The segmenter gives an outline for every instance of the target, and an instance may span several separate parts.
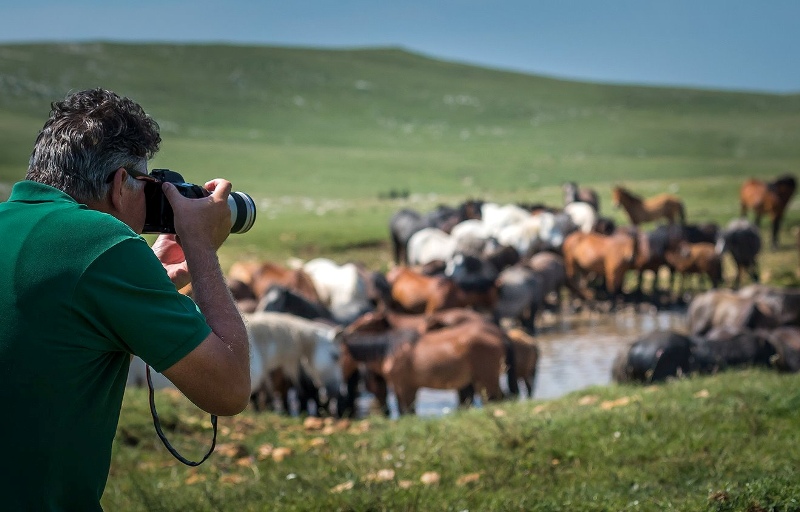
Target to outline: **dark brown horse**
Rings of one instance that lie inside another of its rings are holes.
[[[794,176],[786,174],[771,182],[767,182],[753,178],[746,180],[740,188],[740,198],[741,216],[745,218],[751,209],[754,213],[754,223],[760,228],[761,219],[763,215],[769,215],[772,225],[772,246],[775,250],[778,246],[778,234],[785,210],[796,189],[796,181]]]
[[[513,358],[508,339],[500,328],[490,322],[471,317],[472,313],[461,315],[451,326],[433,322],[435,327],[421,334],[417,329],[392,329],[387,317],[381,311],[364,314],[340,333],[342,373],[345,381],[350,383],[360,364],[365,365],[369,372],[383,380],[396,394],[400,414],[414,412],[414,403],[417,391],[423,387],[435,389],[458,390],[462,405],[470,403],[474,392],[481,393],[488,401],[503,399],[500,383],[500,374]],[[376,393],[378,400],[385,406],[385,398]],[[511,370],[508,378],[517,378]]]
[[[677,222],[685,224],[685,209],[682,201],[676,195],[664,193],[648,198],[643,198],[618,185],[612,189],[612,201],[615,206],[624,208],[632,224],[636,226],[646,222],[655,221],[662,218],[667,219],[670,224]]]

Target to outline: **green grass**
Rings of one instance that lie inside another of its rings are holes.
[[[800,490],[794,474],[800,451],[795,440],[800,425],[798,377],[761,370],[744,370],[711,377],[693,378],[648,388],[614,385],[590,388],[555,400],[515,402],[458,412],[441,418],[387,420],[380,417],[330,424],[327,429],[304,428],[302,420],[249,412],[221,420],[220,449],[198,469],[185,468],[167,453],[151,430],[144,392],[135,389],[126,396],[110,477],[103,503],[110,510],[525,510],[668,510],[719,511],[800,509]],[[163,393],[158,397],[162,418],[172,426],[171,439],[188,455],[201,454],[210,441],[207,418],[183,398]],[[436,473],[439,483],[423,483],[424,474]],[[290,450],[285,459],[271,456],[279,449]]]

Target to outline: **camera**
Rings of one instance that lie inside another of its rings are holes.
[[[175,233],[173,210],[160,185],[164,182],[172,183],[183,196],[189,198],[200,198],[208,196],[209,192],[201,186],[185,182],[184,178],[177,172],[166,169],[153,169],[149,175],[157,181],[147,181],[145,185],[146,209],[146,218],[143,233]],[[256,210],[254,201],[247,193],[232,191],[228,198],[228,203],[231,213],[231,233],[243,233],[249,230],[255,222]]]

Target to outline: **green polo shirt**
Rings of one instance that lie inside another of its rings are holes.
[[[0,204],[0,380],[0,403],[4,409],[0,423],[0,439],[4,440],[3,463],[6,469],[0,479],[0,502],[4,510],[98,510],[110,466],[111,448],[118,421],[131,353],[138,355],[161,373],[198,346],[212,332],[192,300],[178,293],[146,241],[114,217],[85,207],[57,189],[27,180],[14,185],[9,201]]]

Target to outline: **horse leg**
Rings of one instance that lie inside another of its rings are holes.
[[[616,309],[618,301],[622,295],[622,289],[625,272],[625,268],[617,262],[608,262],[606,269],[606,288],[610,295],[611,305],[611,309],[612,311]]]
[[[267,409],[267,403],[269,392],[266,384],[262,382],[251,394],[250,401],[253,407],[254,411],[259,412]]]
[[[747,271],[749,275],[749,270],[745,269],[741,264],[737,264],[737,270],[735,278],[733,285],[733,289],[735,290],[739,289],[742,278],[742,275]]]
[[[417,389],[411,386],[402,386],[404,385],[397,386],[393,383],[393,389],[397,399],[398,411],[400,415],[407,414],[414,414],[415,412],[414,401],[415,403]]]
[[[758,269],[756,264],[754,263],[749,269],[749,274],[751,278],[754,283],[758,283],[760,279]]]
[[[532,335],[535,335],[535,323],[536,305],[532,303],[523,311],[520,319],[522,327],[526,330]]]
[[[489,376],[487,375],[480,379],[476,386],[480,389],[482,397],[484,394],[487,401],[497,401],[505,399],[499,384],[499,375]]]
[[[468,407],[472,405],[474,400],[475,388],[472,383],[458,390],[459,404],[460,407]]]
[[[398,237],[395,233],[392,233],[392,241],[394,262],[398,265],[406,263],[405,258],[406,260],[405,252],[402,241]]]
[[[357,370],[350,373],[349,377],[345,377],[346,390],[344,394],[340,391],[337,397],[337,414],[340,418],[349,417],[354,417],[357,415],[356,406],[356,401],[359,391],[360,374]]]
[[[327,400],[323,401],[318,385],[310,375],[303,369],[301,364],[301,368],[297,390],[297,394],[300,405],[300,414],[308,413],[308,403],[313,402],[315,406],[315,415],[319,417],[322,413],[328,409],[328,405]]]
[[[782,214],[780,214],[775,216],[772,220],[772,247],[773,251],[778,250],[778,235],[780,227],[782,220]]]
[[[507,336],[503,336],[503,343],[505,351],[505,360],[507,383],[509,390],[509,394],[514,397],[519,397],[519,389],[517,365],[516,357],[513,343]]]
[[[372,370],[367,370],[366,382],[368,391],[373,394],[377,402],[382,413],[387,417],[390,415],[390,411],[387,398],[388,394],[387,383],[383,376]]]

